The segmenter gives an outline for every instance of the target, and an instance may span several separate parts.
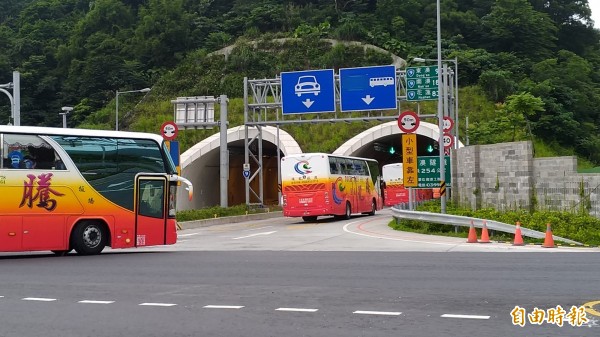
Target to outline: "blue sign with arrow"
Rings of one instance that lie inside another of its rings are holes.
[[[396,78],[396,69],[394,65],[389,66],[380,66],[340,69],[340,101],[341,111],[385,110],[397,109]]]
[[[291,72],[281,72],[281,90],[282,114],[313,113],[336,112],[335,99],[334,69],[325,69],[323,70],[315,70]]]

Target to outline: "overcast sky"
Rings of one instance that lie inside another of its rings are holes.
[[[589,7],[591,8],[592,12],[592,19],[594,20],[595,24],[595,28],[600,28],[600,0],[588,0]]]

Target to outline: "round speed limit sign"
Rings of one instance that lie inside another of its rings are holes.
[[[444,133],[443,137],[444,149],[450,149],[453,145],[454,140],[453,139],[452,135],[448,134],[449,133]]]
[[[454,124],[453,118],[446,116],[444,117],[443,118],[443,130],[444,132],[448,132],[453,128]]]

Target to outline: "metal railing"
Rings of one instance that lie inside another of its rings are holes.
[[[483,219],[456,215],[436,213],[404,210],[395,206],[391,208],[393,216],[397,219],[416,220],[434,223],[444,224],[456,226],[470,227],[472,221],[475,228],[482,228],[484,220],[486,221],[486,226],[489,230],[493,230],[503,232],[514,234],[516,229],[515,225],[506,224],[496,221]],[[525,228],[521,225],[521,232],[523,236],[540,239],[545,238],[545,233]],[[583,245],[582,243],[553,235],[553,239],[559,241],[571,244],[579,245]]]

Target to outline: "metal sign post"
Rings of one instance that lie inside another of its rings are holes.
[[[170,100],[174,107],[174,123],[179,130],[204,128],[202,129],[212,128],[216,126],[220,127],[220,207],[228,207],[227,195],[228,187],[227,183],[228,179],[229,163],[227,136],[228,100],[227,95],[222,95],[218,98],[208,96],[186,97],[179,97],[175,100]],[[218,123],[214,121],[214,103],[220,103],[220,119]]]

